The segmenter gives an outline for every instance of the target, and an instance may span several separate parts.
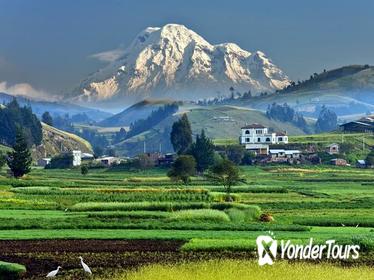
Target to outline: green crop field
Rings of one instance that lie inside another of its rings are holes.
[[[362,256],[359,263],[366,265],[372,258],[374,250],[374,170],[348,167],[316,166],[283,166],[250,166],[240,167],[245,181],[232,188],[234,203],[224,202],[225,193],[223,187],[214,184],[202,177],[194,177],[188,186],[170,181],[166,175],[167,169],[153,169],[145,171],[131,172],[102,169],[91,169],[87,175],[81,175],[79,169],[65,170],[52,170],[34,169],[30,174],[19,180],[8,178],[4,169],[0,176],[0,240],[29,240],[88,240],[111,240],[181,242],[175,249],[179,257],[188,259],[191,253],[204,256],[204,252],[224,252],[230,256],[248,251],[248,258],[253,258],[256,237],[271,231],[277,239],[290,239],[305,243],[311,238],[321,243],[331,238],[342,244],[360,244]],[[71,265],[71,255],[65,252],[62,257],[52,253],[25,252],[21,250],[16,257],[10,252],[1,255],[5,262],[25,259],[40,260],[58,259]],[[118,272],[109,266],[108,270],[97,269],[98,276]],[[272,222],[261,222],[260,215],[265,213],[274,217]],[[72,268],[72,272],[65,272],[66,279],[75,279],[78,272]],[[106,267],[106,259],[93,266]],[[166,252],[154,258],[168,259]],[[109,258],[105,253],[101,253],[95,258]],[[94,255],[85,255],[88,260]],[[120,270],[117,278],[122,279]],[[43,273],[37,270],[36,275]]]

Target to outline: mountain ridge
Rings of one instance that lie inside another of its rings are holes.
[[[83,102],[113,102],[124,101],[132,103],[148,98],[171,98],[177,100],[194,100],[214,97],[227,94],[220,92],[232,86],[241,89],[251,89],[254,93],[264,91],[271,91],[282,88],[288,84],[289,80],[286,74],[276,66],[272,62],[262,51],[252,53],[242,49],[234,43],[227,43],[212,45],[198,34],[182,25],[168,24],[162,27],[150,27],[140,32],[127,49],[122,57],[94,73],[84,80],[80,84],[69,97],[71,100]]]

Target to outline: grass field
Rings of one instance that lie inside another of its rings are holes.
[[[144,267],[139,270],[121,275],[114,275],[112,279],[121,280],[144,280],[148,279],[161,280],[171,280],[175,279],[184,280],[194,279],[205,280],[223,280],[227,279],[260,280],[271,280],[275,279],[279,280],[298,279],[318,280],[323,279],[337,280],[366,279],[373,279],[374,275],[374,270],[368,267],[352,268],[347,268],[337,267],[330,264],[323,264],[315,265],[303,263],[289,264],[285,262],[277,263],[270,267],[261,267],[256,263],[252,261],[227,260],[221,261],[210,261],[194,263],[186,263],[174,265],[161,265],[157,264]]]
[[[360,264],[371,262],[374,250],[374,170],[347,167],[317,166],[284,166],[240,167],[246,182],[232,188],[236,201],[232,203],[224,202],[224,189],[200,177],[193,178],[190,185],[186,186],[172,182],[167,178],[165,169],[155,169],[133,173],[94,168],[84,177],[79,170],[51,170],[35,169],[21,180],[7,178],[5,169],[0,176],[0,240],[65,240],[129,240],[162,240],[182,243],[176,247],[173,259],[178,259],[180,254],[187,259],[193,254],[197,256],[206,252],[226,252],[225,254],[241,254],[247,252],[253,257],[255,247],[254,241],[258,235],[272,231],[277,239],[290,239],[305,243],[312,237],[317,242],[333,239],[342,244],[360,244],[363,256]],[[26,252],[0,254],[0,260],[15,262],[21,260],[25,263],[43,261],[50,264],[42,273],[55,266],[59,257],[53,253],[36,253]],[[107,272],[95,267],[110,267],[111,263],[93,263],[93,269],[102,275],[116,271],[113,267]],[[68,256],[64,266],[72,268],[72,275],[65,271],[66,275],[75,279],[75,260]],[[273,216],[273,221],[269,223],[259,221],[261,213],[267,213]],[[103,252],[96,256],[85,253],[89,263],[94,258],[107,258]],[[170,259],[163,254],[161,258],[156,256],[150,259]],[[36,250],[49,250],[42,246]]]

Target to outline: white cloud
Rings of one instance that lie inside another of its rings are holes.
[[[32,87],[30,84],[26,83],[21,83],[8,86],[6,81],[2,81],[4,82],[0,82],[0,92],[2,92],[15,96],[21,96],[32,99],[37,100],[46,100],[51,101],[56,100],[56,97],[51,95],[46,92],[42,90],[38,90]]]
[[[113,49],[115,50],[111,50],[98,53],[91,55],[90,57],[98,60],[104,62],[112,62],[116,60],[122,56],[125,52],[125,50],[121,49]]]

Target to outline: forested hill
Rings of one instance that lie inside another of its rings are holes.
[[[10,146],[14,144],[17,131],[20,130],[25,134],[29,146],[36,145],[40,145],[42,141],[42,127],[40,122],[36,116],[32,111],[30,107],[20,107],[18,103],[15,99],[4,106],[0,110],[0,142],[5,145]]]
[[[339,88],[343,90],[374,88],[374,67],[367,65],[350,65],[339,68],[327,71],[325,70],[320,73],[313,73],[309,79],[302,81],[292,82],[285,88],[276,92],[280,93],[289,93],[299,91],[315,90],[328,89],[335,89]]]

